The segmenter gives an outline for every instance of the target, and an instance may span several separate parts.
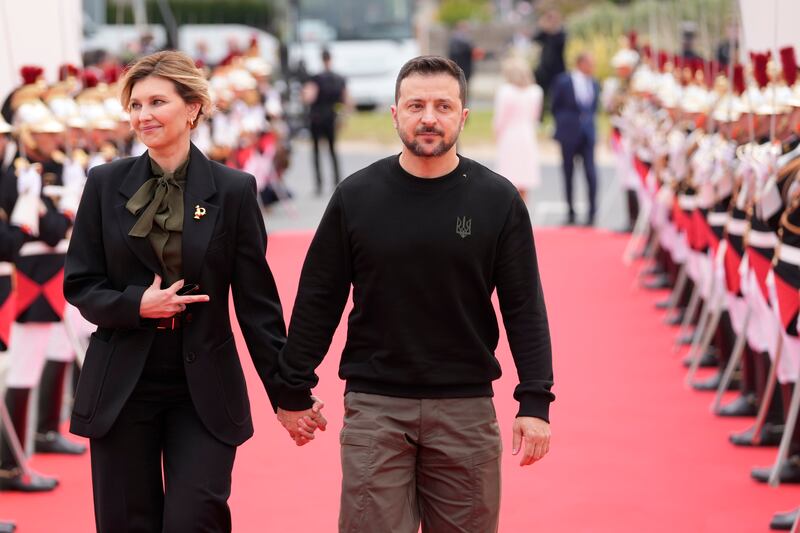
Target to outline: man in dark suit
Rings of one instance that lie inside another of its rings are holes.
[[[596,195],[597,183],[594,159],[594,151],[596,135],[595,116],[598,105],[599,85],[593,77],[594,61],[589,53],[584,52],[578,56],[575,70],[563,73],[557,77],[552,86],[552,110],[556,125],[555,138],[561,145],[566,198],[568,206],[567,224],[575,223],[575,214],[573,202],[573,174],[575,157],[579,156],[582,160],[588,187],[589,213],[585,224],[593,225],[596,212]]]

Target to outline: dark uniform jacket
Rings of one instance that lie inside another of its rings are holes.
[[[65,239],[71,226],[71,219],[60,212],[52,199],[42,194],[41,199],[46,211],[39,218],[39,234],[36,238],[29,236],[23,237],[25,246],[22,250],[16,244],[13,259],[16,269],[16,278],[17,300],[15,306],[15,321],[22,323],[50,323],[62,321],[65,304],[60,288],[64,265]],[[5,173],[0,181],[0,206],[10,218],[19,198],[17,187],[18,178],[12,165]],[[39,161],[42,166],[42,186],[51,185],[62,185],[63,165],[53,160]]]
[[[213,435],[232,446],[248,440],[253,431],[246,386],[229,319],[229,292],[232,288],[234,307],[253,362],[265,384],[285,340],[285,326],[276,287],[265,258],[266,234],[263,218],[256,201],[254,177],[207,160],[192,144],[184,200],[185,209],[182,240],[183,277],[186,283],[199,283],[200,293],[209,295],[210,302],[190,305],[184,314],[182,352],[190,396],[201,420]],[[109,430],[138,381],[156,333],[154,321],[140,318],[139,311],[142,295],[161,268],[148,239],[128,236],[137,218],[124,207],[128,200],[152,174],[147,153],[137,158],[127,158],[93,168],[89,175],[76,220],[67,259],[64,287],[65,297],[98,329],[91,337],[76,395],[71,422],[72,433],[97,439]]]

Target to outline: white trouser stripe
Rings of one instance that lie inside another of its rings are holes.
[[[54,248],[41,241],[36,241],[25,243],[21,248],[19,252],[20,256],[26,256],[50,254],[66,254],[69,245],[69,241],[63,238]]]

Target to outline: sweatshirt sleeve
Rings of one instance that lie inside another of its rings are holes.
[[[546,308],[539,274],[532,229],[527,208],[519,195],[515,193],[499,242],[495,271],[495,279],[502,316],[519,379],[519,385],[515,388],[514,397],[520,404],[518,415],[536,417],[549,422],[549,405],[554,399],[551,389],[553,385],[553,376],[551,346]]]
[[[340,189],[337,188],[323,216],[306,256],[302,270],[296,299],[291,318],[287,342],[279,357],[275,383],[278,394],[277,406],[294,412],[312,407],[311,389],[319,382],[315,370],[327,353],[334,333],[338,325],[349,294],[352,280],[349,241],[346,231],[345,218]]]

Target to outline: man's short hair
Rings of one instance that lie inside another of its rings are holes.
[[[327,62],[331,60],[331,55],[330,51],[326,48],[327,49],[323,49],[321,54],[321,58],[323,62]]]
[[[445,57],[432,55],[427,55],[414,58],[405,63],[400,70],[396,81],[395,92],[395,104],[399,99],[400,88],[402,80],[414,74],[428,75],[441,74],[445,74],[449,75],[459,82],[459,96],[463,107],[466,107],[466,101],[467,83],[463,70],[453,61]]]

